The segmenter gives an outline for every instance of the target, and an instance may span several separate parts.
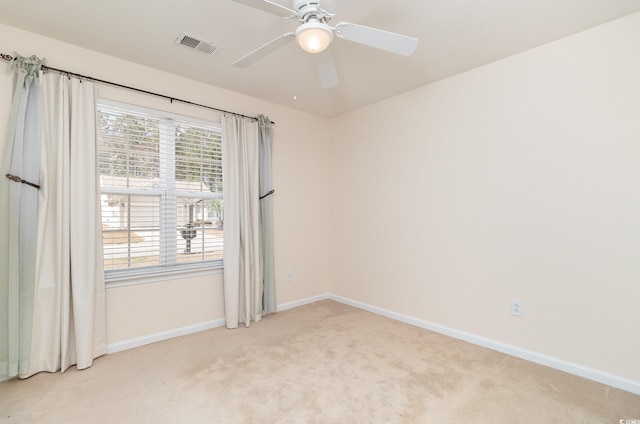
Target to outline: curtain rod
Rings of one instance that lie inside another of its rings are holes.
[[[88,76],[44,65],[41,66],[44,71],[48,71],[46,70],[57,72],[65,75],[72,76],[87,80],[130,90],[167,99],[171,102],[175,101],[212,110],[246,118],[257,120],[259,118],[245,115],[206,105],[200,104],[186,100],[157,93],[109,81],[103,80]],[[10,62],[14,60],[13,56],[4,53],[0,53],[0,59]],[[271,124],[275,125],[275,122],[271,121]]]

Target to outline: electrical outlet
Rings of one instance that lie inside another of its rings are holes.
[[[292,271],[288,271],[287,274],[287,281],[289,282],[293,282],[293,273]]]
[[[518,317],[522,317],[523,316],[522,303],[518,300],[512,299],[511,302],[511,315]]]

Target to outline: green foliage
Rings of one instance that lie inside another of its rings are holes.
[[[175,138],[176,180],[187,181],[198,181],[203,183],[211,192],[222,192],[222,166],[221,143],[219,134],[209,130],[190,126],[188,127],[177,125]]]
[[[99,112],[97,116],[98,131],[101,135],[100,142],[101,146],[99,154],[100,174],[104,175],[153,179],[158,178],[159,160],[159,132],[158,121],[153,119],[131,115],[124,115],[118,116]]]
[[[217,225],[222,228],[224,224],[224,213],[223,200],[219,199],[217,199],[209,201],[209,206],[210,208],[215,214],[218,218],[218,222]]]

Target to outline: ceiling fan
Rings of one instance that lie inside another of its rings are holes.
[[[316,57],[319,76],[323,88],[330,88],[338,85],[339,81],[334,61],[329,47],[336,36],[343,39],[405,56],[411,56],[417,48],[418,40],[412,37],[347,22],[341,22],[332,27],[328,23],[335,15],[322,8],[320,0],[292,0],[292,9],[268,0],[232,0],[288,19],[297,19],[301,24],[292,32],[288,32],[280,36],[255,50],[233,63],[234,67],[245,68],[287,44],[295,38],[300,47],[310,53],[314,53]]]

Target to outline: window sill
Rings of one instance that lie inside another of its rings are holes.
[[[109,289],[144,284],[183,279],[211,275],[221,274],[223,271],[223,266],[219,266],[215,267],[194,269],[180,269],[168,271],[166,270],[160,271],[156,273],[149,273],[142,275],[134,275],[112,276],[107,279],[105,283],[105,288]]]

